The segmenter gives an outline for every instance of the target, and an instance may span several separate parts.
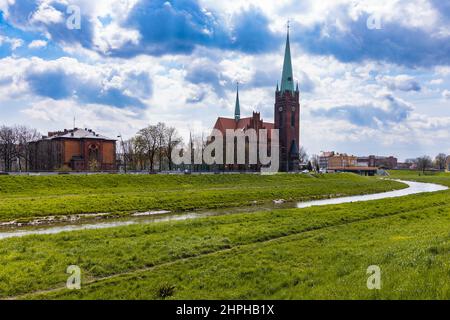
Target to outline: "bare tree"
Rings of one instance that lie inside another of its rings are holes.
[[[18,142],[17,137],[18,136],[15,128],[4,126],[0,127],[0,155],[3,163],[4,171],[8,172],[12,170],[13,161],[17,158],[18,154],[17,149]]]
[[[431,168],[433,163],[431,158],[430,157],[425,155],[426,156],[424,156],[417,158],[417,169],[423,172],[424,174],[427,169]]]
[[[40,133],[35,129],[24,126],[19,126],[15,129],[17,137],[16,140],[18,144],[17,149],[17,155],[19,160],[18,163],[20,172],[23,170],[28,171],[30,168],[30,163],[32,159],[31,152],[31,147],[30,143],[37,140],[41,137]]]
[[[437,169],[442,170],[440,171],[445,170],[446,166],[447,159],[447,155],[442,153],[441,153],[437,155],[434,162]]]
[[[167,136],[167,132],[168,128],[165,124],[161,122],[157,124],[156,128],[158,139],[157,143],[158,153],[159,171],[163,171],[163,160],[166,155],[166,148],[165,150]]]
[[[308,156],[305,148],[304,147],[300,147],[299,154],[299,159],[300,163],[305,163],[307,162],[309,157]]]
[[[166,138],[165,140],[167,144],[166,149],[168,151],[166,151],[168,162],[170,172],[173,168],[172,157],[172,153],[175,148],[180,144],[182,143],[182,139],[178,134],[176,129],[172,127],[168,127],[166,131]]]
[[[149,163],[149,172],[153,172],[154,170],[155,157],[157,152],[160,139],[158,131],[158,126],[151,125],[146,128],[140,130],[137,135],[136,139],[136,143],[138,143],[142,149],[146,156]]]
[[[320,171],[320,157],[317,155],[312,155],[311,158],[312,167],[318,172]]]

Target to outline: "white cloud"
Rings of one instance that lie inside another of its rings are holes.
[[[5,43],[9,45],[13,51],[22,46],[24,42],[22,39],[16,38],[12,38],[5,36],[0,35],[0,46]]]
[[[442,93],[442,95],[445,99],[450,100],[450,91],[448,90],[444,90]]]
[[[41,48],[47,46],[47,41],[43,40],[33,40],[28,46],[28,48],[32,49]]]
[[[53,24],[60,23],[64,21],[64,17],[63,14],[45,1],[40,4],[40,5],[37,11],[32,14],[29,18],[30,23],[39,23],[39,22],[47,25],[49,24]]]
[[[440,85],[445,81],[442,79],[434,79],[428,82],[430,83],[428,84],[433,85]]]

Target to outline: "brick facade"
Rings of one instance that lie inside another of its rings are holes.
[[[48,136],[36,141],[31,144],[32,151],[31,166],[31,171],[55,171],[59,170],[78,171],[116,171],[116,140],[105,137],[97,134],[92,130],[76,128],[72,130],[65,130],[61,132],[49,132]]]

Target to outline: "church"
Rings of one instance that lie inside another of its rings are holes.
[[[290,45],[289,30],[288,28],[281,82],[281,86],[277,85],[275,93],[274,116],[274,122],[266,122],[261,119],[260,113],[254,112],[251,117],[241,117],[239,95],[239,88],[237,89],[234,118],[229,118],[219,117],[215,124],[214,129],[219,130],[224,135],[227,130],[244,130],[255,129],[257,132],[261,129],[266,129],[270,132],[271,129],[279,129],[279,141],[280,171],[284,172],[299,171],[300,128],[300,94],[298,84],[294,87],[294,81]]]

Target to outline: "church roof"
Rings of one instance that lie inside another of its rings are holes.
[[[284,61],[282,74],[281,87],[281,92],[290,91],[290,92],[294,92],[294,83],[293,72],[291,54],[290,47],[289,28],[288,30],[286,44]]]
[[[242,118],[237,121],[235,119],[229,118],[219,117],[216,122],[214,129],[221,131],[223,135],[225,135],[227,129],[235,130],[242,129],[247,129],[251,124],[252,117]],[[264,128],[268,130],[276,128],[275,127],[273,123],[263,122],[263,124]]]

